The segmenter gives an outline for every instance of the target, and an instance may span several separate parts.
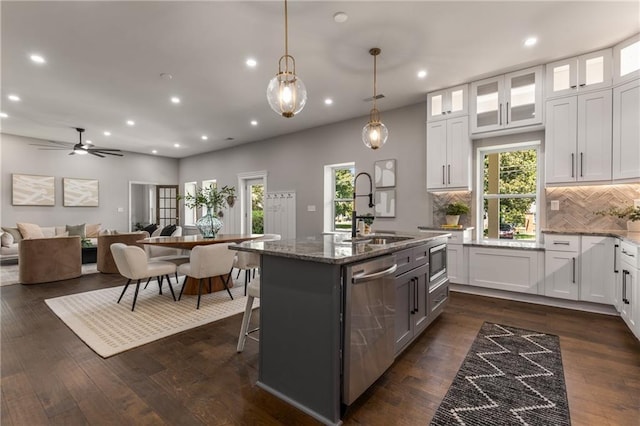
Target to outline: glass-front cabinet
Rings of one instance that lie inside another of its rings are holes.
[[[427,94],[427,121],[434,121],[451,118],[468,114],[468,84],[462,85]]]
[[[546,99],[582,92],[610,87],[612,82],[612,49],[605,49],[591,53],[554,62],[546,65]]]
[[[614,62],[614,77],[613,75],[614,84],[616,84],[640,78],[640,34],[626,40],[615,46],[613,50]]]
[[[478,81],[471,84],[471,133],[478,133],[543,123],[542,107],[542,66],[531,68]]]

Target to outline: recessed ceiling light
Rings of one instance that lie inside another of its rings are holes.
[[[22,99],[18,96],[14,94],[10,94],[9,96],[8,94],[8,99],[12,101],[17,102],[21,100]]]
[[[343,23],[347,21],[348,17],[348,15],[344,12],[336,12],[333,16],[334,21],[337,23]]]
[[[256,59],[250,58],[246,60],[246,65],[251,68],[256,67],[257,63]]]
[[[249,123],[253,126],[257,126],[258,125],[258,121],[254,120],[253,120]]]
[[[180,98],[176,97],[172,97],[171,100],[171,102],[175,104],[179,104],[181,102]]]
[[[111,136],[111,132],[109,131],[105,131],[102,133],[106,136]]]
[[[177,148],[181,147],[180,146],[180,144],[178,143],[174,143],[174,147]]]
[[[43,64],[47,62],[46,61],[41,55],[36,54],[32,54],[31,56],[30,54],[30,59],[34,62],[39,64]]]
[[[202,135],[201,138],[203,140],[208,140],[208,136],[206,135]]]
[[[153,151],[152,149],[152,153],[154,154],[157,154],[158,151],[154,149]]]
[[[425,70],[420,70],[417,74],[418,78],[425,78],[427,75],[427,71]]]
[[[134,126],[135,125],[135,121],[131,120],[128,120],[127,119],[126,124],[130,126]]]
[[[535,37],[530,37],[526,39],[524,43],[525,46],[528,47],[534,46],[537,42],[537,38]]]
[[[331,105],[333,104],[333,100],[330,98],[326,98],[324,101],[325,104],[327,105]]]
[[[0,118],[8,118],[8,114],[3,112],[0,112]]]

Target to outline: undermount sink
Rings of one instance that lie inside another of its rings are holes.
[[[369,236],[361,236],[349,239],[342,240],[342,242],[349,243],[362,244],[366,244],[381,245],[390,244],[407,240],[414,239],[415,237],[404,236],[390,235],[371,235]]]

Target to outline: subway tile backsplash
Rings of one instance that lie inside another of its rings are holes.
[[[585,186],[567,187],[550,187],[545,189],[546,197],[546,210],[547,222],[545,228],[554,229],[583,229],[587,228],[609,230],[626,230],[626,219],[620,219],[614,216],[604,216],[596,215],[595,212],[605,210],[611,207],[622,207],[633,205],[633,199],[640,199],[640,184],[622,184],[618,185]],[[551,210],[550,204],[553,199],[559,201],[560,210],[556,211]]]

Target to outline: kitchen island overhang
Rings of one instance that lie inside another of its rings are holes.
[[[261,254],[261,294],[258,386],[326,424],[340,424],[346,407],[343,403],[343,393],[345,340],[344,317],[349,301],[346,297],[345,272],[348,266],[365,260],[402,253],[412,252],[424,247],[446,243],[448,232],[422,233],[399,232],[377,236],[405,236],[410,238],[399,240],[388,238],[389,244],[372,244],[363,240],[350,241],[348,236],[325,235],[311,239],[251,242],[230,246],[231,249]]]

